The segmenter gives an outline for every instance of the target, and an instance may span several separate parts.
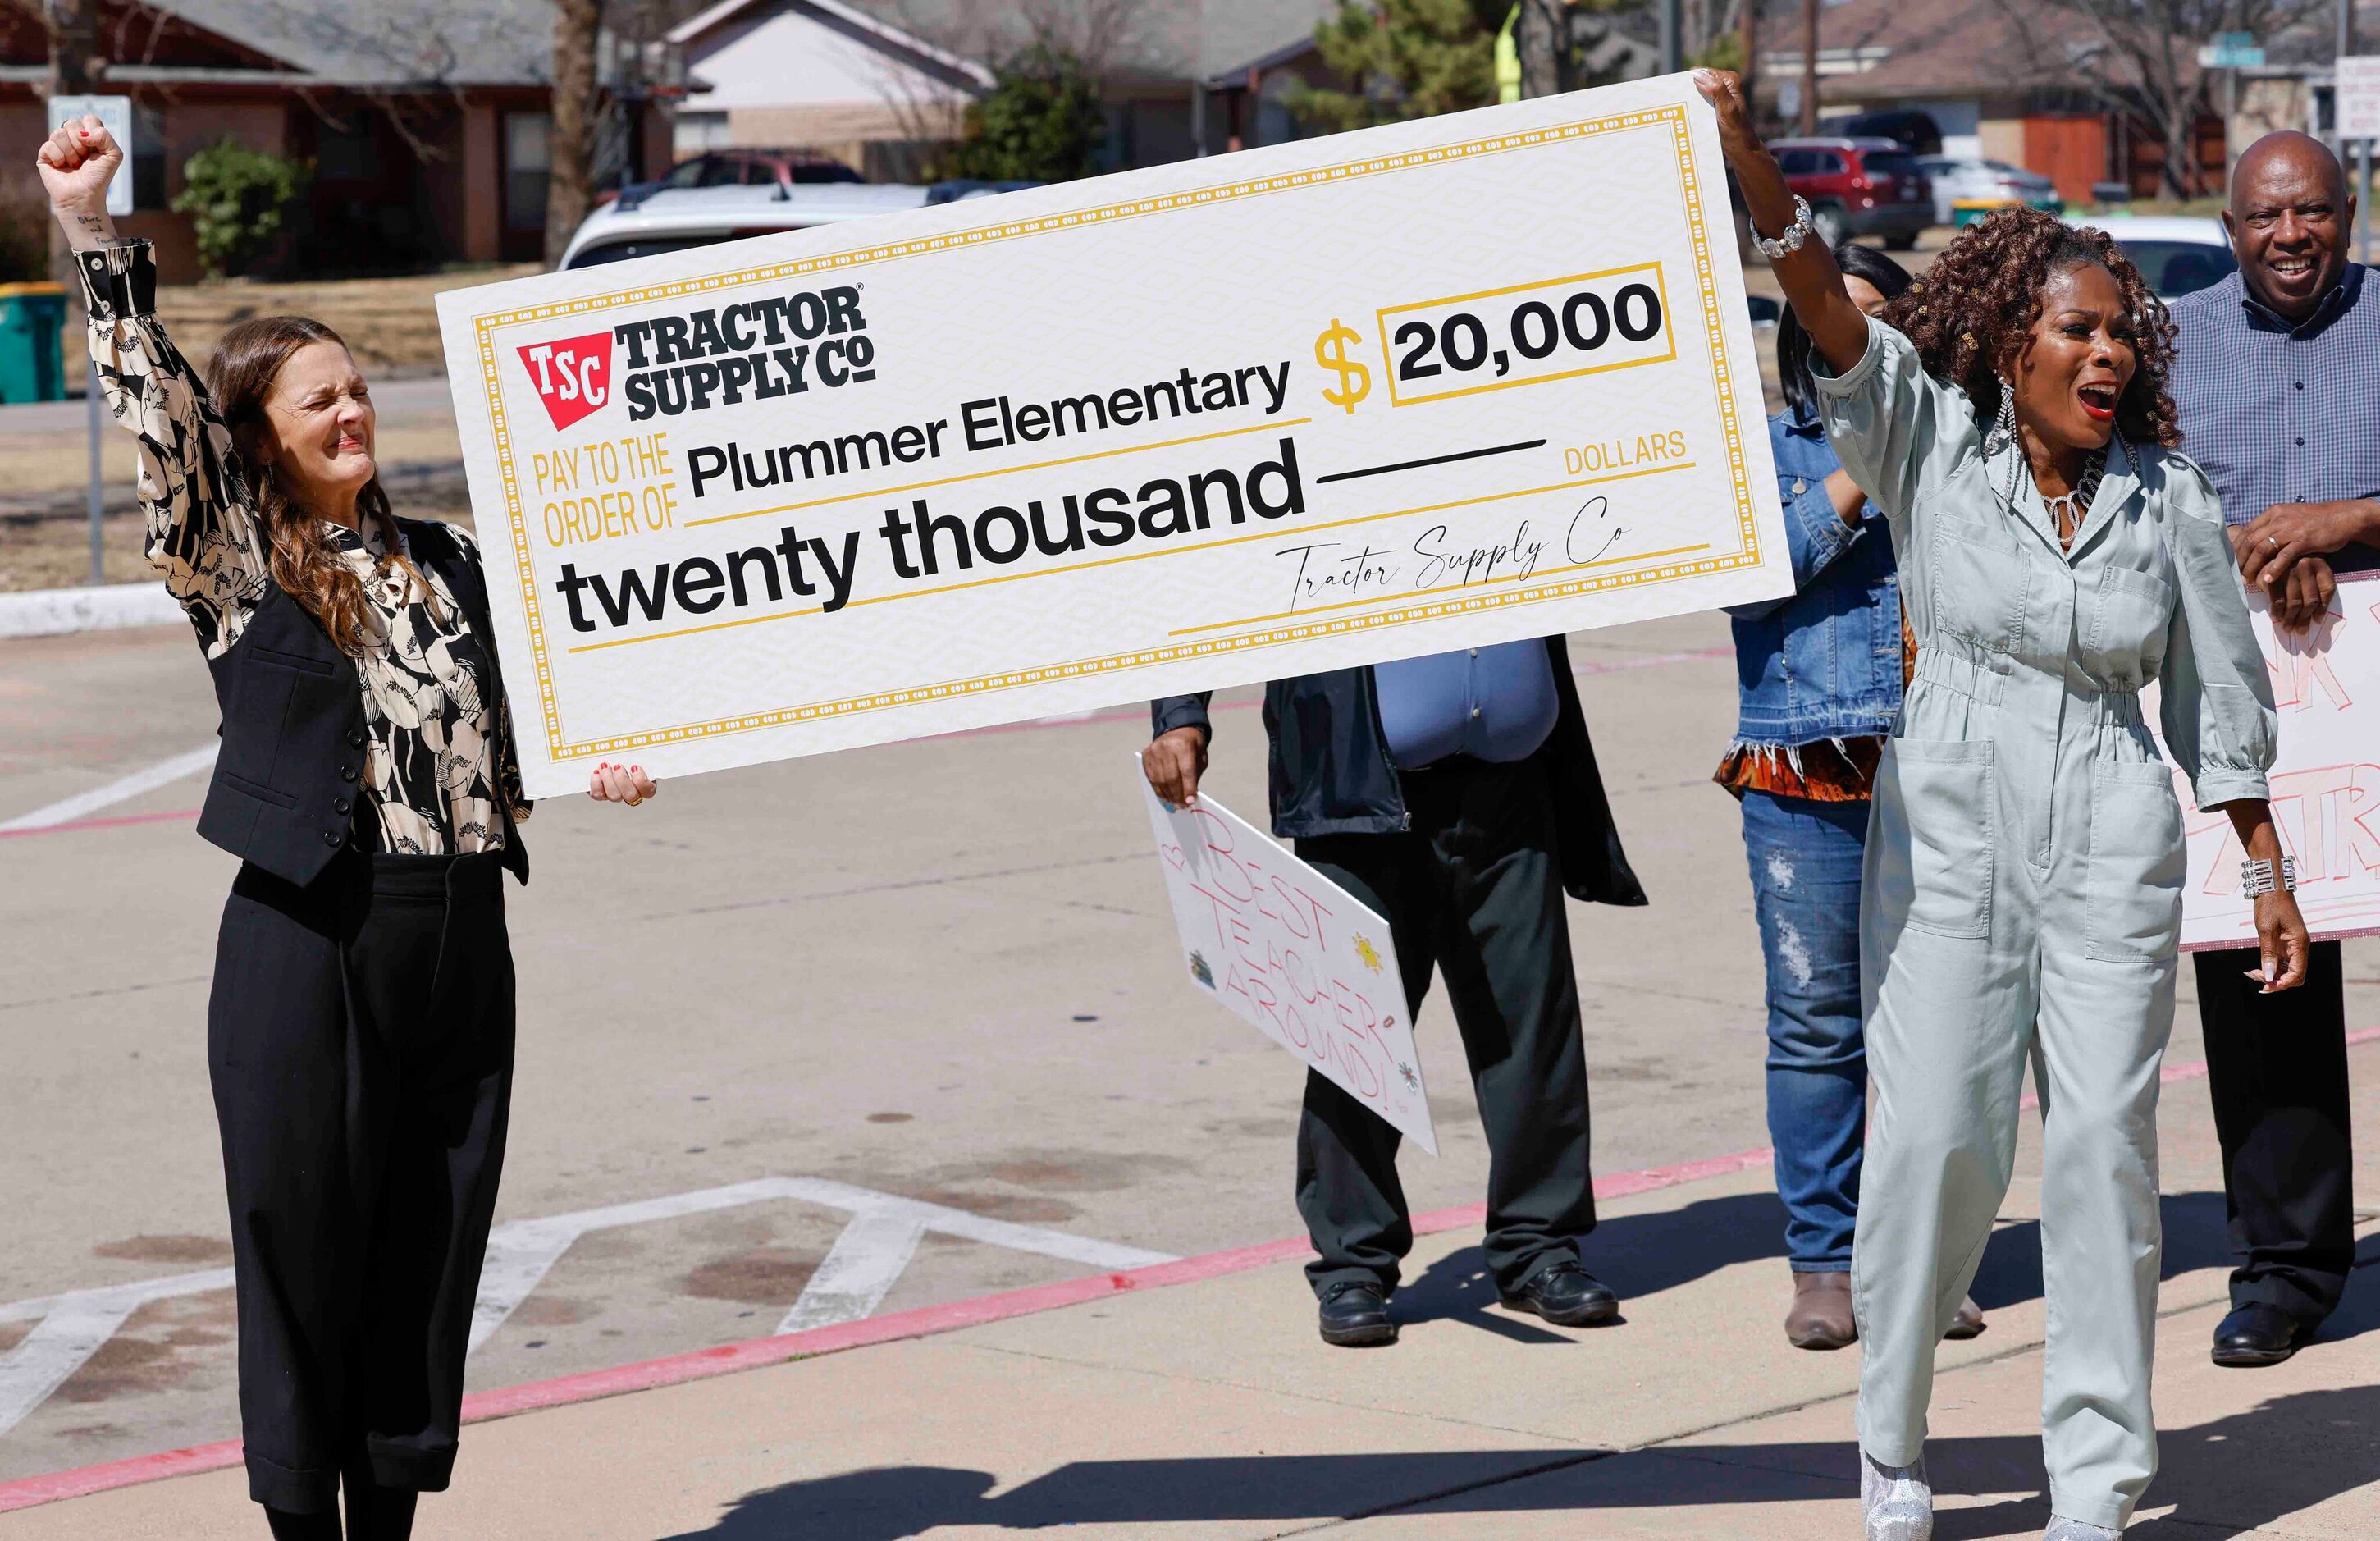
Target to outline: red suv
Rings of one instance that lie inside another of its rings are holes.
[[[1915,155],[1896,140],[1867,138],[1781,139],[1769,144],[1791,189],[1811,206],[1815,232],[1831,246],[1855,236],[1881,235],[1890,250],[1912,249],[1920,233],[1935,223],[1931,182],[1919,168]]]

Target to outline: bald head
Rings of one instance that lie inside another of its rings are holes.
[[[2339,161],[2321,141],[2301,132],[2284,130],[2264,136],[2243,152],[2235,167],[2224,218],[2246,286],[2255,297],[2289,320],[2301,320],[2314,311],[2344,273],[2347,234],[2355,210]]]

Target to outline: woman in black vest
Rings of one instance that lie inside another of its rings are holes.
[[[117,421],[136,435],[148,555],[194,624],[223,707],[222,744],[199,831],[244,859],[223,920],[209,1013],[208,1056],[225,1155],[237,1285],[240,1398],[250,1488],[277,1538],[337,1538],[341,1486],[354,1541],[408,1536],[419,1493],[446,1487],[456,1450],[464,1362],[504,1146],[514,1055],[514,986],[500,870],[528,876],[516,822],[527,818],[476,547],[447,525],[395,519],[376,477],[370,395],[337,334],[300,317],[260,317],[226,331],[202,383],[152,314],[154,271],[147,242],[118,240],[104,210],[105,188],[123,157],[95,116],[59,128],[39,152],[39,171],[83,278],[102,389]],[[638,768],[606,765],[592,774],[590,795],[637,805],[655,790]]]

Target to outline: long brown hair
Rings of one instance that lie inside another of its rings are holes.
[[[371,647],[367,619],[370,605],[362,579],[340,557],[320,518],[295,504],[269,464],[245,465],[249,491],[267,540],[271,576],[322,624],[336,646],[348,654],[360,656]],[[217,343],[207,370],[210,394],[220,415],[239,438],[273,433],[265,406],[277,377],[291,356],[310,344],[328,342],[345,347],[344,340],[331,327],[308,318],[281,315],[250,318],[228,328]],[[427,581],[403,552],[389,501],[376,476],[358,492],[358,512],[366,528],[378,526],[387,552],[378,567],[383,574],[392,563],[403,568],[411,583],[427,591]]]

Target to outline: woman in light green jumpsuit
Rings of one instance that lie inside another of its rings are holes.
[[[2024,1065],[2032,1061],[2045,1120],[2041,1228],[2047,1317],[2043,1426],[2055,1541],[2091,1541],[2120,1532],[2155,1466],[2149,1383],[2160,1244],[2155,1137],[2159,1062],[2170,1030],[2185,862],[2180,809],[2139,708],[2139,689],[2158,680],[2166,742],[2203,808],[2225,807],[2249,855],[2282,867],[2265,791],[2277,728],[2215,491],[2180,454],[2164,377],[2172,346],[2162,307],[2107,237],[2024,210],[2003,212],[1961,236],[1879,322],[1855,308],[1822,240],[1776,257],[1773,271],[1832,373],[1817,377],[1827,439],[1889,521],[1919,661],[1876,775],[1861,907],[1872,1108],[1852,1273],[1864,1360],[1859,1406],[1864,1516],[1869,1541],[1926,1541],[1933,1505],[1921,1463],[1935,1348],[1973,1276],[2011,1171]],[[1701,75],[1756,230],[1779,237],[1805,217],[1753,129],[1732,76]],[[2292,896],[2282,889],[2256,900],[2266,989],[2292,989],[2303,977],[2306,936]]]

